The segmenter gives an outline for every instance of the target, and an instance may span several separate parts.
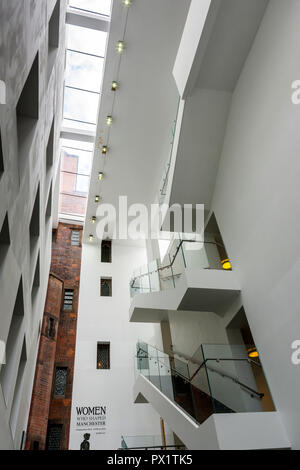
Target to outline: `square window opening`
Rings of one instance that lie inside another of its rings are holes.
[[[18,101],[16,110],[17,124],[18,148],[19,170],[19,179],[21,179],[24,173],[31,147],[34,139],[37,122],[39,118],[39,55],[37,53],[30,71]]]
[[[38,254],[35,270],[34,275],[31,293],[32,307],[32,315],[34,314],[36,303],[38,299],[38,295],[40,286],[40,254]]]
[[[0,134],[0,180],[4,171],[3,154],[3,149],[2,142],[1,131]]]
[[[104,263],[111,263],[112,261],[112,244],[111,240],[103,240],[101,244],[101,262]]]
[[[73,309],[74,291],[73,289],[65,289],[64,293],[63,308],[64,311],[72,311]]]
[[[38,244],[40,233],[40,187],[38,187],[34,204],[30,221],[29,229],[30,239],[30,259],[31,269],[33,268],[35,257],[38,248]]]
[[[48,225],[51,219],[52,213],[52,182],[50,187],[47,204],[45,213],[45,217],[46,231],[48,231]]]
[[[65,397],[67,381],[67,377],[68,369],[67,367],[56,367],[55,376],[54,396],[57,397]]]
[[[46,175],[47,181],[48,181],[51,175],[51,171],[53,166],[54,154],[54,117],[53,119],[48,140],[46,150]]]
[[[101,278],[100,283],[100,295],[104,297],[111,297],[112,295],[112,279],[110,278]]]
[[[17,427],[18,418],[22,400],[23,379],[26,365],[27,363],[27,354],[25,336],[23,342],[19,364],[17,370],[17,376],[16,383],[14,391],[12,404],[10,416],[10,426],[12,433],[13,438],[15,438]]]
[[[53,451],[62,449],[61,448],[62,434],[63,429],[63,425],[61,424],[52,423],[48,423],[47,433],[46,446],[46,450],[53,450]]]
[[[71,245],[74,246],[80,246],[80,231],[78,230],[72,230],[71,235]]]
[[[2,365],[0,375],[0,381],[2,388],[5,401],[7,404],[10,396],[14,393],[13,388],[13,372],[17,367],[17,362],[18,358],[16,352],[22,338],[22,327],[24,315],[24,307],[23,286],[22,277],[20,278],[18,289],[13,312],[6,343],[6,363]]]
[[[110,343],[104,342],[98,342],[97,345],[97,369],[110,369]]]
[[[56,320],[52,317],[48,317],[48,322],[47,327],[46,334],[49,339],[55,339],[56,333]]]
[[[3,268],[5,259],[7,255],[10,245],[10,234],[8,216],[6,213],[6,215],[3,222],[0,233],[0,273],[2,269]]]
[[[59,45],[59,41],[60,19],[60,0],[57,1],[52,14],[49,22],[48,37],[48,78],[49,78],[53,69],[55,62]]]

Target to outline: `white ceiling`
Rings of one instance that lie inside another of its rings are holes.
[[[158,192],[164,166],[169,157],[172,122],[177,114],[178,94],[172,74],[173,67],[190,3],[190,0],[135,0],[130,8],[126,10],[121,1],[114,1],[111,26],[102,91],[97,134],[84,237],[86,242],[90,233],[95,233],[95,226],[90,221],[98,206],[94,201],[94,195],[99,194],[102,198],[102,202],[117,205],[118,195],[128,195],[128,203],[152,203]],[[124,37],[125,49],[119,64],[119,55],[115,49],[117,41],[123,38],[125,24],[126,28]],[[117,92],[111,92],[111,83],[117,76],[121,86]],[[114,122],[109,129],[106,124],[106,116],[113,114]],[[101,153],[102,142],[108,145],[109,151],[105,158]],[[97,178],[99,170],[104,172],[104,178],[100,183]]]

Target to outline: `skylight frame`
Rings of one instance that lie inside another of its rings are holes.
[[[108,37],[107,30],[99,30],[99,38],[100,48],[94,46],[90,47],[92,38],[97,34],[93,28],[74,25],[72,22],[68,26],[72,27],[73,40],[71,43],[67,43],[66,54],[73,54],[79,57],[89,57],[93,58],[94,62],[89,63],[83,60],[79,61],[80,66],[86,62],[87,70],[97,77],[97,58],[99,62],[99,79],[94,89],[92,80],[90,80],[86,88],[82,77],[85,73],[89,73],[83,71],[76,84],[75,74],[70,80],[66,77],[64,94],[65,100],[63,116],[62,133],[66,132],[69,136],[61,140],[61,153],[65,152],[75,156],[81,152],[86,152],[85,155],[90,155],[90,162],[89,175],[83,166],[83,174],[79,168],[79,162],[76,168],[71,168],[72,171],[66,171],[67,167],[62,164],[61,167],[60,177],[62,183],[64,176],[69,174],[72,182],[72,174],[75,178],[74,188],[76,188],[76,178],[83,178],[79,184],[85,190],[76,194],[76,190],[72,192],[72,184],[68,187],[61,185],[59,195],[59,218],[84,222],[87,207],[89,186],[91,178],[92,163],[94,148],[91,150],[91,142],[86,141],[87,135],[96,136],[98,110],[101,93],[101,86],[105,64],[105,54]],[[95,111],[89,120],[89,116],[82,107],[80,111],[80,100],[76,93],[89,97],[90,102],[92,102],[92,96],[97,101],[97,105],[90,106]],[[69,8],[86,17],[85,13],[92,13],[99,16],[99,20],[102,16],[110,18],[107,14],[81,8],[73,4],[73,0],[70,0]],[[94,31],[91,34],[87,33],[89,39],[81,44],[78,40],[74,39],[74,35],[78,30],[78,36],[82,37],[82,32],[87,31]],[[75,100],[76,104],[73,108],[76,112],[72,112],[72,102],[67,100],[72,96],[76,98]],[[81,207],[74,201],[84,201]],[[72,66],[68,70],[68,74],[72,73]],[[73,133],[76,138],[68,137]],[[74,203],[72,209],[72,199]],[[82,134],[82,140],[79,139]],[[71,192],[67,190],[71,188]],[[76,64],[74,68],[76,71]]]
[[[111,10],[112,4],[112,0],[107,0],[107,2],[102,1],[102,5],[106,2],[105,8],[104,7],[101,12],[101,8],[94,10],[90,8],[92,7],[88,7],[89,3],[90,4],[94,2],[91,0],[69,0],[69,4],[68,7],[73,10],[80,11],[83,13],[87,13],[94,14],[98,16],[106,17],[110,17]],[[84,5],[86,5],[87,7],[85,9]]]

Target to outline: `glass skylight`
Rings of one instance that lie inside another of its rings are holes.
[[[70,0],[69,5],[72,8],[84,9],[84,10],[103,15],[109,16],[111,11],[111,0]]]
[[[63,129],[79,134],[88,131],[92,135],[96,135],[96,130],[98,106],[100,97],[107,37],[107,33],[102,31],[67,24],[67,42]],[[91,171],[93,150],[93,143],[86,142],[83,136],[83,140],[61,139],[61,173],[59,213],[61,217],[68,217],[83,221],[85,216]],[[98,14],[110,15],[111,0],[69,0],[69,7],[77,9],[79,14],[84,14],[83,10],[88,10]]]
[[[67,45],[66,76],[66,81],[64,107],[64,117],[63,126],[83,130],[87,130],[96,133],[96,123],[100,89],[102,80],[104,63],[104,56],[107,38],[107,33],[68,24],[67,29],[68,38]]]
[[[67,51],[66,72],[66,85],[73,87],[78,87],[82,89],[87,89],[96,92],[100,93],[101,80],[103,71],[104,59],[86,55],[77,52]]]
[[[107,33],[102,31],[95,30],[89,29],[83,27],[72,25],[67,25],[68,43],[68,49],[71,49],[103,57],[105,52]]]
[[[89,92],[75,89],[67,88],[66,86],[65,95],[64,118],[69,120],[84,121],[90,123],[92,123],[96,125],[97,111],[99,96]]]

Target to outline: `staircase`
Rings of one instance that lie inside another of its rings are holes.
[[[134,389],[136,403],[141,402],[149,402],[189,449],[283,449],[291,447],[281,422],[279,412],[263,412],[261,403],[262,395],[255,388],[251,366],[247,357],[227,357],[220,357],[216,358],[203,356],[203,361],[200,365],[188,361],[184,362],[176,356],[172,357],[145,343],[139,342],[137,346],[136,364],[137,378]],[[221,345],[225,355],[227,345]],[[239,375],[244,377],[244,383]]]

